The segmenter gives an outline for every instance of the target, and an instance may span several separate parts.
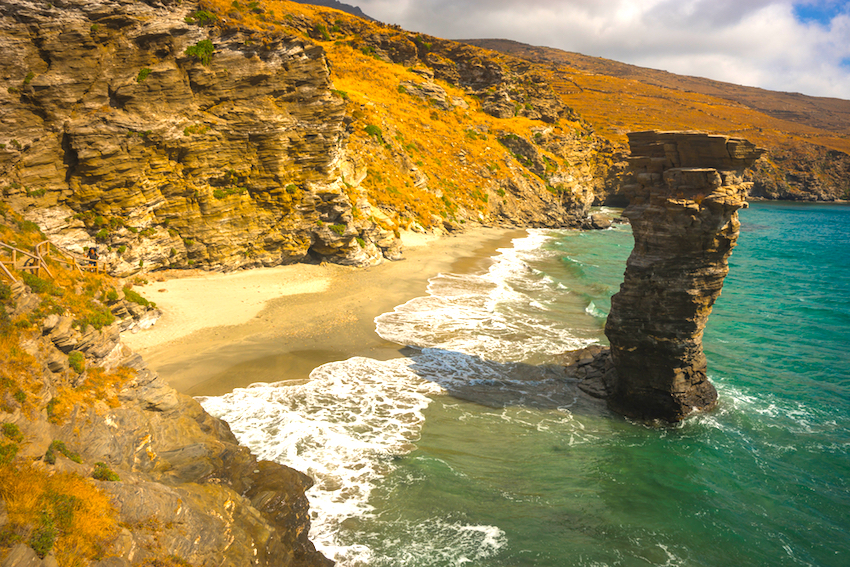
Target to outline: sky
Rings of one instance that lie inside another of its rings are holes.
[[[380,21],[397,24],[405,29],[449,39],[504,38],[534,45],[547,46],[651,68],[773,90],[850,99],[850,0],[344,0]]]

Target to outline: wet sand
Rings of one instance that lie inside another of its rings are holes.
[[[472,272],[485,270],[496,249],[509,246],[512,239],[525,235],[525,231],[489,228],[473,228],[463,234],[438,238],[406,235],[405,259],[368,268],[303,264],[225,274],[207,274],[152,283],[134,288],[163,309],[165,315],[152,329],[124,335],[124,342],[144,356],[149,365],[179,391],[194,396],[220,395],[252,383],[307,379],[311,370],[324,363],[359,356],[386,359],[404,355],[402,346],[382,340],[375,332],[374,318],[411,299],[426,294],[428,280],[441,272]]]

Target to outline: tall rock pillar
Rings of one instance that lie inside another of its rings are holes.
[[[738,209],[747,206],[745,199],[749,185],[741,180],[741,173],[756,161],[763,152],[744,139],[693,132],[667,132],[649,131],[628,134],[631,152],[630,164],[636,183],[623,188],[631,203],[622,214],[630,220],[635,242],[619,292],[613,296],[605,331],[611,345],[611,357],[617,377],[607,403],[611,408],[627,416],[648,420],[679,421],[693,411],[711,409],[716,404],[717,392],[706,377],[707,364],[702,347],[703,330],[728,270],[728,258],[739,234]]]

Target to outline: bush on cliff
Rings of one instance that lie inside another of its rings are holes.
[[[94,469],[92,476],[94,479],[103,481],[116,482],[120,480],[119,476],[113,471],[103,462],[97,462]]]
[[[85,369],[85,358],[82,352],[75,350],[69,354],[68,359],[69,365],[77,374],[81,374]]]
[[[155,308],[156,304],[153,302],[151,302],[138,293],[133,290],[128,286],[123,288],[126,300],[140,305],[147,308]]]
[[[185,50],[185,54],[189,56],[194,57],[204,65],[209,65],[212,55],[215,50],[213,43],[208,39],[202,40],[191,46]]]

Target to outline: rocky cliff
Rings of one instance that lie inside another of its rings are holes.
[[[582,222],[594,197],[596,151],[579,130],[563,130],[558,120],[575,118],[547,86],[500,62],[470,59],[467,46],[446,42],[432,44],[415,35],[329,10],[271,1],[259,6],[212,2],[69,0],[52,4],[20,0],[0,4],[0,48],[9,55],[0,62],[0,167],[3,198],[41,227],[53,241],[76,252],[95,244],[112,273],[125,275],[144,269],[191,267],[226,270],[312,260],[364,265],[401,257],[398,228],[423,227],[458,231],[465,222],[569,227]],[[507,166],[499,176],[472,155],[454,125],[451,153],[434,162],[411,155],[411,142],[436,160],[443,148],[428,148],[433,128],[444,128],[454,121],[482,138],[524,139],[525,146],[490,144],[490,158]],[[389,85],[387,94],[374,78],[388,62],[397,73],[400,65],[429,66],[431,74]],[[394,111],[423,104],[420,124],[402,124]],[[377,69],[357,68],[345,76],[341,58],[356,55]],[[337,88],[356,78],[373,82],[360,95]],[[483,115],[502,118],[501,123],[479,121],[469,106],[480,105]],[[464,90],[450,96],[433,80],[444,80]],[[378,109],[375,96],[392,96],[398,102]],[[387,176],[399,178],[399,187],[388,184]],[[456,179],[453,174],[475,168]]]
[[[312,567],[332,565],[308,541],[310,521],[306,491],[313,483],[306,475],[276,463],[260,461],[238,443],[226,423],[208,415],[194,399],[177,393],[120,342],[119,331],[150,323],[158,312],[129,288],[119,289],[116,281],[91,274],[74,274],[51,262],[55,279],[24,276],[29,285],[0,283],[0,497],[0,555],[3,567],[94,565],[102,567],[216,565],[279,565]]]
[[[624,188],[631,201],[623,214],[632,224],[635,246],[628,260],[623,283],[613,298],[605,329],[614,373],[603,367],[610,390],[609,405],[618,412],[638,419],[677,421],[696,410],[708,410],[714,406],[718,395],[706,376],[707,363],[702,348],[702,335],[714,301],[719,296],[728,268],[728,260],[740,232],[737,210],[745,206],[749,184],[742,181],[742,174],[764,151],[743,139],[689,132],[647,132],[629,133],[631,153],[629,163],[636,182]]]
[[[192,266],[222,269],[280,264],[303,260],[309,255],[342,263],[366,264],[399,254],[396,236],[372,221],[368,203],[344,181],[356,185],[362,172],[354,171],[342,147],[346,135],[344,102],[330,92],[330,80],[323,50],[298,37],[281,34],[260,39],[248,28],[209,26],[209,20],[192,18],[198,5],[178,2],[65,1],[61,5],[13,0],[0,6],[0,45],[7,55],[0,64],[0,76],[8,86],[0,95],[0,115],[6,139],[0,152],[0,166],[9,182],[3,189],[6,199],[39,223],[54,240],[76,250],[95,241],[109,251],[105,258],[115,273],[127,273],[139,267]]]

